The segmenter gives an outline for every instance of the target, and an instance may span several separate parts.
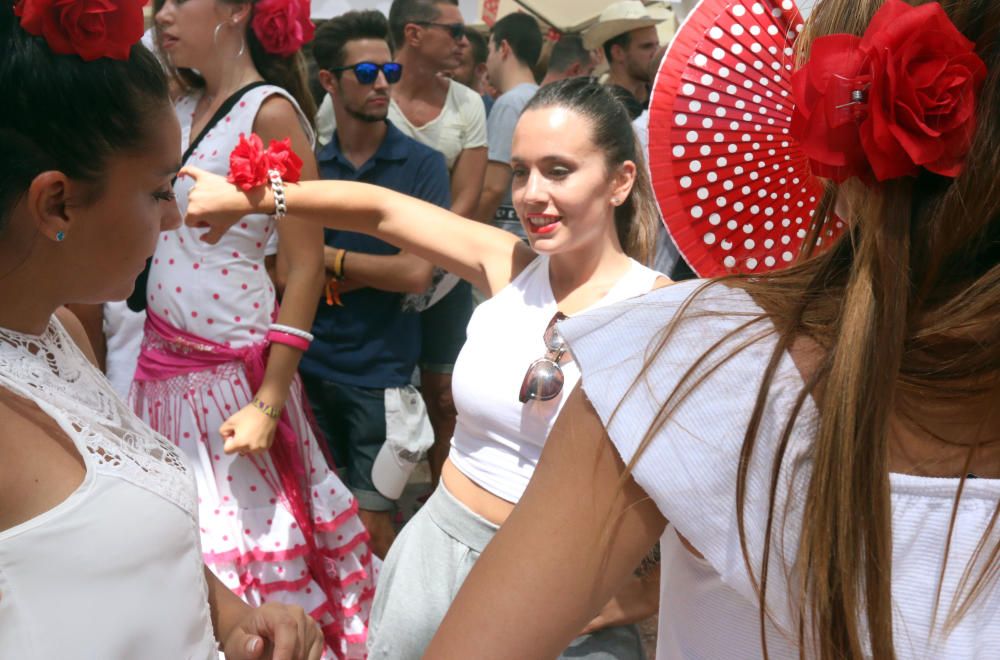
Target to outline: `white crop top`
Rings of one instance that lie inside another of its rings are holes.
[[[710,374],[706,373],[720,361],[718,353],[697,369],[690,382],[705,379],[674,411],[638,459],[632,475],[670,522],[662,540],[661,597],[657,660],[687,660],[762,657],[757,596],[744,563],[737,527],[736,476],[744,436],[764,370],[777,342],[773,333],[739,352]],[[746,292],[715,284],[697,299],[662,350],[650,360],[650,347],[699,283],[695,280],[661,288],[642,298],[580,314],[559,327],[582,371],[582,386],[625,463],[630,462],[661,406],[700,355],[762,311]],[[892,521],[892,579],[894,642],[899,660],[1000,658],[1000,584],[995,578],[950,631],[943,625],[955,602],[964,571],[994,513],[1000,493],[999,479],[968,479],[957,508],[936,622],[932,613],[959,479],[924,477],[890,473]],[[777,487],[776,524],[769,567],[767,606],[775,619],[766,626],[770,658],[798,659],[797,632],[782,557],[795,558],[811,468],[811,447],[817,424],[817,410],[808,398],[790,436]],[[780,435],[804,382],[790,356],[784,355],[777,369],[748,470],[745,516],[748,552],[759,577],[770,495],[771,468]],[[722,346],[723,357],[741,342],[773,328],[765,323],[739,332]],[[705,557],[701,560],[680,545],[679,532]],[[994,529],[987,549],[1000,539],[1000,529]]]
[[[0,328],[0,386],[34,403],[61,427],[83,459],[87,471],[80,486],[65,500],[44,513],[0,533],[0,659],[214,660],[219,657],[212,627],[199,538],[195,481],[186,461],[174,445],[144,426],[115,394],[109,382],[93,367],[54,317],[45,333],[37,338]]]
[[[453,376],[453,395],[458,415],[449,458],[460,471],[481,487],[509,502],[516,503],[524,492],[537,464],[543,445],[566,399],[579,380],[579,370],[571,357],[563,359],[561,366],[565,379],[562,393],[552,400],[521,403],[518,398],[520,387],[528,366],[546,353],[543,334],[558,308],[550,285],[547,256],[539,256],[506,287],[495,296],[477,307],[468,325],[467,340],[457,359]],[[592,309],[646,293],[651,290],[660,274],[632,260],[630,269]]]

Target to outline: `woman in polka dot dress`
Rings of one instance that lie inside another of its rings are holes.
[[[358,518],[356,502],[327,463],[307,418],[304,396],[295,374],[302,351],[282,344],[264,343],[271,322],[309,330],[323,283],[322,231],[287,217],[277,226],[270,215],[245,216],[226,240],[210,247],[185,227],[162,234],[152,262],[147,285],[147,326],[131,402],[140,417],[183,449],[194,463],[199,493],[202,546],[205,562],[228,587],[253,605],[271,600],[299,604],[323,625],[331,657],[364,658],[369,606],[375,579],[367,533]],[[278,58],[263,51],[251,25],[253,4],[230,4],[213,0],[156,2],[160,45],[189,88],[175,103],[185,151],[204,129],[205,134],[185,161],[223,175],[229,171],[229,156],[242,134],[257,133],[265,141],[290,137],[295,151],[304,158],[303,178],[315,178],[315,162],[311,155],[312,130],[302,109],[310,100],[301,78],[276,76],[246,92],[246,85],[261,81],[266,62]],[[266,246],[276,230],[279,238],[279,266],[285,286],[279,312],[274,287],[264,266]],[[185,212],[190,181],[178,179],[175,190],[181,213]],[[242,92],[229,112],[210,125],[210,120],[227,98]],[[252,404],[255,400],[282,410],[280,420],[271,417]],[[191,78],[191,68],[205,76],[202,80]]]

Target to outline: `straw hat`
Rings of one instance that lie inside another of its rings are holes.
[[[582,33],[584,46],[589,49],[600,48],[607,41],[627,32],[644,27],[655,26],[665,18],[654,18],[640,0],[622,0],[608,6],[602,11],[595,24]]]

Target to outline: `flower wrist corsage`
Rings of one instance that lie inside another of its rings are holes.
[[[301,174],[302,161],[292,150],[289,137],[280,141],[272,140],[265,151],[261,137],[252,133],[248,138],[242,134],[236,147],[230,155],[230,170],[227,180],[245,191],[270,184],[275,204],[273,215],[280,220],[287,212],[284,184],[298,182]]]

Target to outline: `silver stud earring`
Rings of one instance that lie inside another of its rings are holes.
[[[620,200],[616,197],[615,197],[611,199],[611,203],[615,206],[617,206],[620,204]]]

